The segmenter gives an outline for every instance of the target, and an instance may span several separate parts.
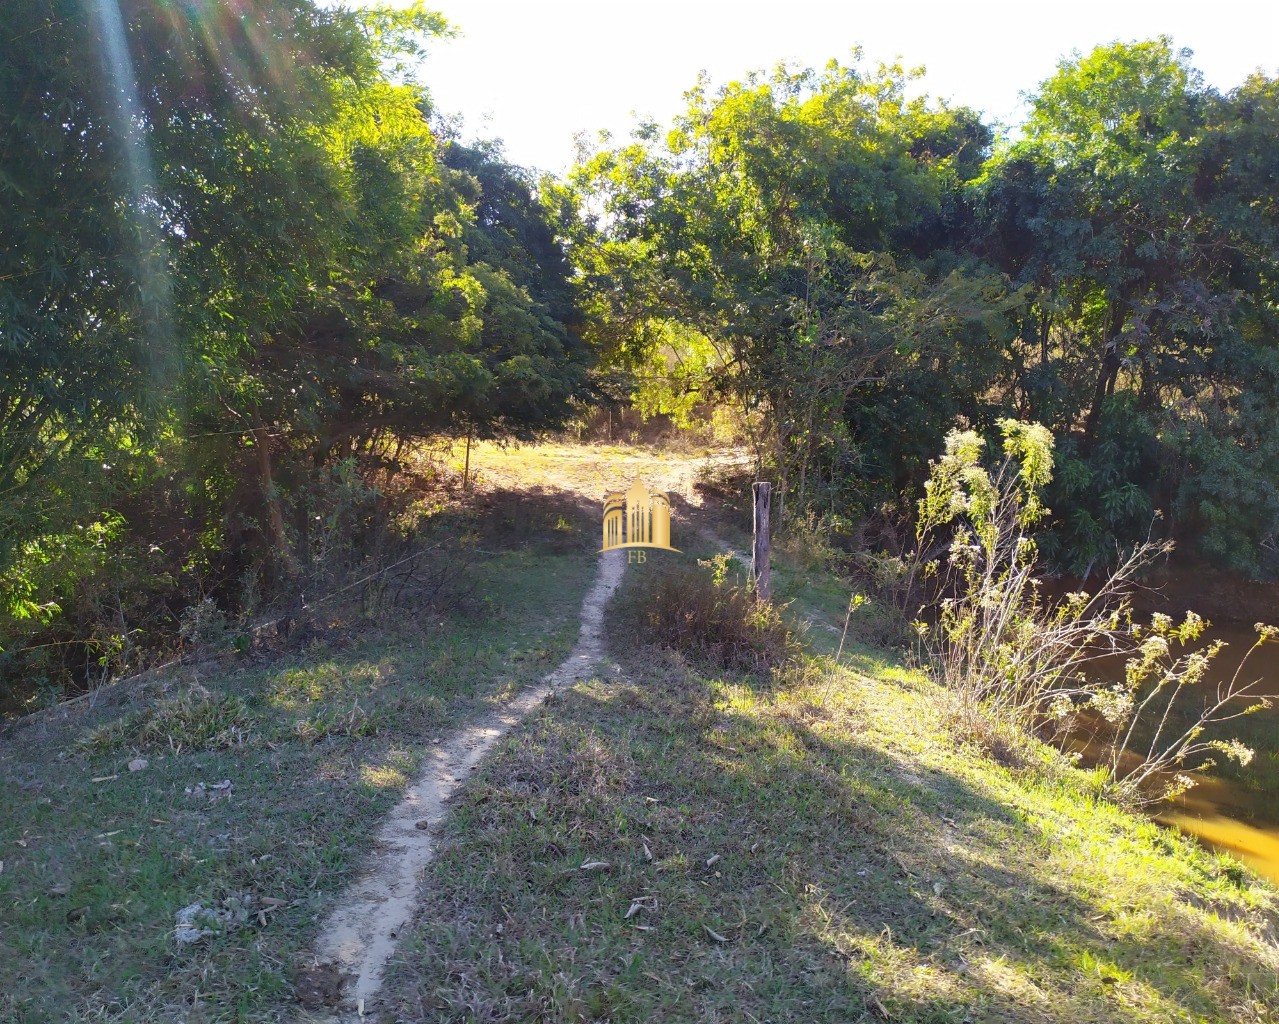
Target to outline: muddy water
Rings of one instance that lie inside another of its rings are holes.
[[[1255,751],[1253,763],[1243,769],[1225,769],[1220,776],[1204,777],[1192,790],[1156,814],[1157,819],[1193,835],[1211,847],[1229,852],[1258,872],[1279,884],[1279,643],[1265,643],[1250,655],[1239,677],[1240,683],[1258,681],[1255,693],[1272,697],[1272,707],[1219,727],[1221,737],[1237,736]],[[1226,640],[1230,644],[1219,656],[1202,688],[1233,676],[1242,658],[1257,638],[1253,627],[1233,624],[1210,628],[1209,636]]]

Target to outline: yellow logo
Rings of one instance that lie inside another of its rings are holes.
[[[608,492],[604,502],[603,533],[603,551],[621,548],[657,548],[679,552],[670,544],[670,502],[667,494],[662,492],[650,492],[637,478],[627,492]],[[643,550],[632,553],[638,556],[634,561],[645,562]]]

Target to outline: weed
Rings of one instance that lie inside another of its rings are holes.
[[[316,742],[329,736],[358,737],[374,736],[379,732],[381,715],[369,715],[357,702],[353,702],[349,710],[325,709],[294,724],[294,734],[300,739],[310,742]]]
[[[797,650],[797,638],[776,605],[758,600],[747,585],[730,580],[730,559],[724,554],[691,566],[645,576],[643,583],[634,589],[619,616],[626,621],[642,621],[648,628],[647,638],[712,666],[763,672],[785,663]]]
[[[1140,571],[1171,549],[1169,544],[1145,543],[1126,555],[1092,595],[1079,591],[1053,603],[1042,598],[1032,528],[1047,515],[1039,494],[1052,476],[1053,437],[1043,426],[1002,419],[1004,457],[992,472],[981,463],[985,444],[974,432],[951,432],[944,456],[934,464],[919,511],[918,552],[926,551],[943,531],[951,531],[946,574],[951,595],[939,600],[934,623],[917,622],[923,652],[971,734],[1004,743],[1010,729],[1069,738],[1086,715],[1097,721],[1113,795],[1133,805],[1154,802],[1185,793],[1218,756],[1246,765],[1254,753],[1235,739],[1203,739],[1205,728],[1270,706],[1251,697],[1253,684],[1241,683],[1239,673],[1200,702],[1184,724],[1179,721],[1195,687],[1206,679],[1208,666],[1224,644],[1179,655],[1174,650],[1199,639],[1207,623],[1191,612],[1179,627],[1166,615],[1156,615],[1148,629],[1134,623],[1128,590]],[[1108,684],[1091,677],[1089,664],[1114,653],[1130,654],[1124,681]],[[1279,631],[1259,625],[1259,643],[1279,637]],[[992,720],[986,728],[976,726],[979,716]]]
[[[226,617],[211,597],[207,597],[184,610],[179,617],[179,638],[196,650],[202,652],[216,652],[226,647],[235,637]]]
[[[179,695],[161,699],[147,709],[88,730],[77,745],[86,752],[104,752],[128,747],[143,751],[166,750],[180,751],[221,750],[244,745],[248,741],[253,718],[244,699],[237,696],[217,695],[197,685]]]
[[[789,517],[775,546],[776,551],[802,570],[809,572],[822,571],[836,571],[843,555],[831,542],[835,524],[819,518],[811,511],[803,517]]]

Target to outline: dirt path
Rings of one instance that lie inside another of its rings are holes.
[[[625,566],[624,555],[616,550],[600,557],[598,575],[582,606],[580,638],[564,662],[538,685],[524,691],[502,709],[452,735],[429,754],[428,764],[377,833],[374,850],[362,876],[349,888],[321,927],[316,945],[317,969],[332,977],[347,976],[341,992],[343,1017],[302,1018],[316,1020],[357,1019],[370,1011],[401,930],[408,925],[418,904],[419,877],[434,853],[433,831],[446,815],[446,802],[493,745],[509,729],[546,700],[556,690],[591,676],[604,653],[602,626],[605,606],[621,581]]]

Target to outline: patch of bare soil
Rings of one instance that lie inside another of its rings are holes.
[[[338,965],[327,963],[305,967],[297,971],[293,980],[295,997],[301,1006],[310,1010],[320,1010],[338,1006],[341,1001],[341,987],[348,978]]]

